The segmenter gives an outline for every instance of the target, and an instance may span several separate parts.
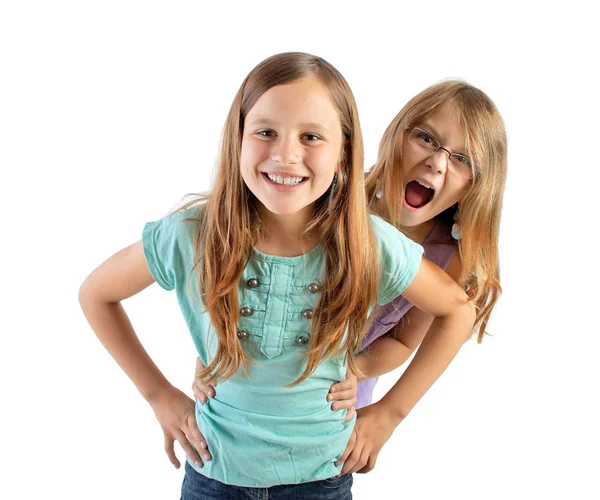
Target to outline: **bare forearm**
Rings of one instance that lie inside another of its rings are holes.
[[[118,364],[132,381],[145,399],[150,401],[164,391],[172,386],[160,371],[141,344],[120,302],[103,302],[88,296],[84,292],[80,297],[81,306],[86,317],[92,328],[101,342]]]
[[[390,337],[384,336],[376,340],[362,353],[357,356],[356,361],[358,367],[362,373],[358,380],[364,380],[379,376],[389,372],[402,365],[405,361],[409,359],[413,351],[400,342]]]
[[[406,416],[441,375],[452,361],[467,338],[473,324],[475,316],[474,308],[470,305],[464,305],[457,314],[443,318],[436,318],[432,324],[413,360],[398,381],[382,399],[381,402],[394,417],[399,422]]]

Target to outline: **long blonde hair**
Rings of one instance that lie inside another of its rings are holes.
[[[373,210],[400,229],[400,216],[404,191],[402,160],[402,144],[406,128],[417,126],[448,102],[453,104],[466,136],[466,145],[468,153],[477,165],[476,174],[462,200],[457,214],[463,237],[458,241],[458,248],[462,262],[461,280],[465,285],[468,296],[478,310],[475,328],[478,342],[482,341],[491,312],[501,294],[498,251],[499,228],[507,165],[507,144],[504,123],[495,105],[484,92],[464,82],[453,80],[438,83],[426,89],[411,99],[398,113],[386,130],[380,144],[377,162],[368,174],[366,182],[367,197]],[[454,206],[437,216],[446,223],[453,220],[458,207]]]
[[[240,171],[240,157],[245,117],[260,97],[272,87],[310,78],[316,78],[329,93],[331,100],[339,115],[343,136],[343,146],[336,183],[316,202],[314,216],[305,231],[318,231],[326,256],[326,265],[320,298],[312,318],[311,347],[308,351],[306,368],[294,385],[309,377],[324,357],[345,354],[351,369],[355,368],[352,355],[359,347],[366,331],[369,309],[376,300],[379,276],[378,257],[370,224],[364,192],[364,162],[362,136],[354,97],[346,81],[336,69],[323,59],[305,53],[283,53],[268,58],[253,69],[243,82],[234,99],[224,127],[218,169],[211,193],[203,197],[202,219],[195,246],[201,298],[215,328],[218,344],[215,357],[200,375],[215,381],[230,378],[242,366],[246,371],[249,363],[237,336],[239,309],[238,287],[252,249],[262,237],[261,224],[255,204],[256,200],[243,181]]]

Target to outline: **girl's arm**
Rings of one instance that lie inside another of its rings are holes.
[[[385,374],[397,368],[406,362],[421,343],[432,324],[434,316],[416,307],[412,307],[402,318],[398,324],[387,334],[377,339],[361,353],[357,355],[356,362],[363,375],[359,380],[364,380]],[[460,281],[462,265],[458,252],[455,252],[447,265],[446,273],[462,286]]]
[[[134,295],[151,285],[154,281],[146,263],[141,241],[118,252],[102,264],[87,277],[79,290],[79,300],[83,311],[94,332],[107,350],[132,381],[143,396],[153,408],[165,435],[165,449],[171,461],[177,469],[180,465],[172,447],[176,438],[184,450],[200,467],[202,461],[192,446],[201,452],[205,460],[210,460],[205,441],[196,424],[194,401],[170,384],[151,359],[141,344],[120,302]]]
[[[359,415],[355,428],[355,433],[338,463],[345,461],[342,473],[358,471],[367,472],[374,467],[378,453],[397,425],[405,418],[415,405],[445,370],[469,335],[475,321],[475,309],[464,292],[453,279],[434,264],[424,259],[415,278],[402,295],[416,307],[433,316],[434,319],[417,353],[401,377],[388,393],[378,402],[358,411]]]
[[[357,376],[359,381],[367,380],[382,375],[391,371],[400,366],[409,359],[413,351],[401,342],[394,338],[394,332],[400,329],[400,325],[396,325],[391,332],[378,338],[374,341],[363,351],[356,355],[355,361],[357,366],[361,373]]]

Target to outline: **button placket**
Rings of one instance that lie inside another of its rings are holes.
[[[267,304],[265,314],[265,320],[260,349],[264,356],[268,358],[272,358],[279,355],[282,351],[284,332],[287,325],[288,296],[290,291],[293,268],[288,265],[279,263],[272,263],[270,271],[270,280]]]

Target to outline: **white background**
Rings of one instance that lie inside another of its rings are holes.
[[[224,120],[236,90],[248,72],[265,57],[282,51],[298,50],[319,54],[337,67],[352,85],[360,109],[368,167],[375,159],[378,141],[390,120],[411,96],[440,79],[459,76],[487,92],[504,116],[509,138],[509,165],[500,246],[504,294],[488,328],[495,337],[467,344],[449,369],[400,426],[382,452],[374,472],[355,476],[355,499],[463,499],[600,498],[597,480],[599,438],[597,284],[597,207],[599,178],[598,29],[587,3],[579,2],[405,2],[392,7],[383,2],[235,2],[77,1],[2,1],[0,15],[1,320],[0,378],[2,400],[0,498],[178,499],[183,472],[174,470],[162,449],[162,434],[150,408],[98,342],[79,309],[76,292],[86,275],[112,253],[140,238],[143,223],[163,216],[184,193],[208,189]],[[195,355],[174,296],[155,286],[124,304],[144,344],[170,380],[189,393]],[[392,384],[398,373],[383,378],[378,394]]]

